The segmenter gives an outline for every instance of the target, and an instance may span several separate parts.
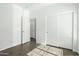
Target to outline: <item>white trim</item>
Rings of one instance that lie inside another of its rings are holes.
[[[67,14],[65,13],[70,13],[75,12],[73,10],[69,10],[70,11],[61,12],[56,14],[56,15]]]
[[[47,42],[47,16],[45,16],[45,43],[44,43],[46,46]]]

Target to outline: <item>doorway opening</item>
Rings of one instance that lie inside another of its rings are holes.
[[[30,19],[30,41],[35,41],[36,43],[36,18],[32,18],[34,19]]]

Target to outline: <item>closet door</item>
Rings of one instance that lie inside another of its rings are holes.
[[[47,38],[46,40],[46,44],[52,45],[53,46],[64,47],[62,48],[72,49],[72,40],[73,42],[72,37],[72,15],[73,17],[72,12],[68,12],[66,13],[62,13],[58,15],[50,16],[47,17],[47,33],[46,31],[47,35],[46,39]]]
[[[58,15],[57,22],[57,36],[58,42],[58,46],[65,48],[72,49],[72,40],[73,42],[72,37],[72,12],[66,12],[68,13],[63,13]]]

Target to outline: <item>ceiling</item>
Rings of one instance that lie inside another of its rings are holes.
[[[29,10],[39,9],[39,8],[51,5],[51,3],[17,3],[17,5],[22,6],[20,7],[31,9]]]

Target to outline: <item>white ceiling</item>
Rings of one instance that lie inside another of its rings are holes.
[[[18,3],[18,5],[24,8],[27,8],[31,10],[36,9],[47,6],[51,5],[53,3]]]

